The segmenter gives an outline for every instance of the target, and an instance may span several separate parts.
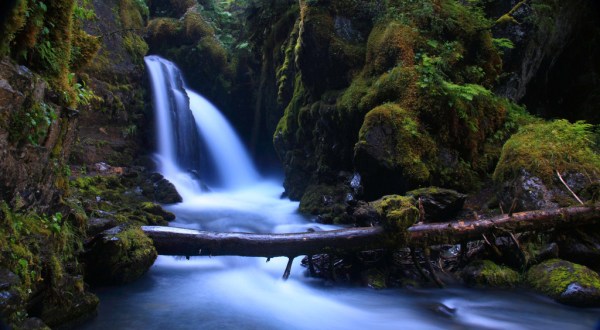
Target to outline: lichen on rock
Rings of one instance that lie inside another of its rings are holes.
[[[566,304],[585,307],[600,306],[600,275],[586,267],[581,265],[558,259],[552,259],[530,268],[526,275],[527,283],[534,289],[551,297],[559,302]]]

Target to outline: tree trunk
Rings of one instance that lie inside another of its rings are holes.
[[[145,226],[141,229],[152,239],[159,254],[189,256],[211,256],[228,255],[270,257],[291,257],[339,251],[355,251],[391,247],[398,244],[390,239],[382,227],[349,228],[331,231],[279,234],[223,233],[155,226]],[[440,223],[418,224],[408,228],[409,240],[407,246],[426,246],[440,244],[453,244],[463,241],[480,239],[484,233],[513,233],[529,231],[547,231],[557,228],[572,227],[600,223],[600,207],[572,207],[559,209],[516,213],[511,216],[505,215],[483,220],[459,221]]]

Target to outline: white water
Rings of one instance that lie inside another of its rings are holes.
[[[305,271],[296,259],[289,281],[280,280],[287,260],[278,257],[266,263],[264,258],[220,257],[210,258],[202,257],[189,260],[160,256],[148,274],[133,284],[117,288],[105,288],[98,291],[101,301],[98,317],[83,327],[87,329],[170,329],[592,329],[600,316],[600,310],[587,310],[565,307],[540,296],[523,293],[460,289],[404,290],[387,290],[379,291],[363,288],[337,286],[331,283],[305,277]],[[272,232],[297,232],[312,227],[318,230],[329,230],[330,226],[316,225],[297,213],[298,203],[278,198],[283,190],[278,182],[260,180],[250,161],[246,162],[234,157],[246,154],[238,141],[232,147],[230,138],[220,136],[224,129],[215,129],[214,125],[221,125],[223,121],[213,114],[205,115],[206,103],[194,93],[187,91],[194,116],[202,131],[212,129],[205,137],[216,144],[216,153],[225,152],[220,159],[232,164],[222,164],[225,175],[223,189],[208,193],[202,192],[192,176],[182,171],[169,147],[160,142],[158,159],[161,163],[160,171],[173,182],[185,199],[182,203],[166,207],[178,216],[172,226],[217,231]],[[456,309],[453,314],[439,312],[440,307]],[[159,132],[159,139],[170,139],[169,133]],[[172,125],[160,124],[161,129],[171,129]],[[162,114],[157,113],[157,120],[167,120]],[[148,65],[155,80],[154,66]],[[168,111],[157,106],[156,111]],[[219,137],[218,143],[212,140]]]

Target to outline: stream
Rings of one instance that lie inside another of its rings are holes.
[[[561,305],[546,297],[523,291],[476,290],[463,288],[431,289],[391,289],[381,290],[343,285],[305,276],[306,270],[300,264],[300,258],[296,258],[288,282],[281,279],[288,259],[275,257],[268,262],[264,258],[224,257],[198,257],[189,259],[160,255],[149,272],[134,283],[123,286],[96,288],[100,303],[98,316],[77,327],[81,329],[374,329],[596,329],[600,320],[600,309],[582,309]],[[260,176],[233,130],[219,112],[203,97],[185,88],[182,75],[173,64],[156,56],[149,56],[145,60],[152,79],[159,142],[156,156],[160,172],[175,185],[184,202],[164,207],[178,216],[171,226],[204,230],[267,233],[302,232],[310,228],[317,230],[331,230],[339,227],[317,224],[297,212],[299,203],[280,198],[283,191],[280,179],[267,179]],[[190,126],[191,117],[196,126]],[[189,146],[189,140],[198,144]],[[208,159],[198,158],[206,154]]]

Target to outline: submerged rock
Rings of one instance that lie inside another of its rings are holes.
[[[531,267],[526,276],[528,284],[534,289],[551,297],[557,301],[565,304],[584,307],[600,306],[600,275],[586,267],[581,265],[558,259],[551,259],[541,264]]]
[[[132,282],[147,272],[152,265],[157,256],[152,240],[145,235],[139,228],[126,228],[122,225],[105,231],[93,240],[88,246],[85,257],[86,269],[86,280],[91,283],[96,284],[116,284]]]

